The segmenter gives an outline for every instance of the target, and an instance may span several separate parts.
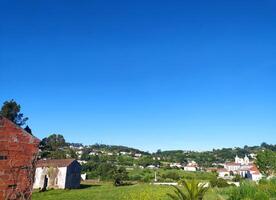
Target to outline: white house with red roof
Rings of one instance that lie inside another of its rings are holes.
[[[227,169],[223,168],[218,168],[217,170],[218,176],[222,178],[228,176],[230,176],[230,173]]]
[[[219,177],[223,177],[237,175],[237,174],[244,178],[246,178],[256,181],[260,180],[262,178],[262,174],[260,172],[253,162],[252,163],[246,155],[244,158],[239,158],[237,155],[235,158],[235,162],[226,162],[223,169],[219,169],[217,170]]]
[[[198,167],[198,165],[195,161],[191,161],[185,166],[184,167],[184,171],[197,171]]]
[[[256,166],[254,164],[254,166],[250,168],[247,172],[247,174],[248,178],[254,181],[259,181],[262,177],[262,175]]]

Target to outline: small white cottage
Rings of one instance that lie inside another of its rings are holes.
[[[76,161],[78,160],[70,159],[53,159],[51,160],[39,160],[37,164],[34,183],[33,188],[38,189],[47,189],[51,188],[62,189],[73,189],[78,188],[80,187],[81,175],[81,165]]]

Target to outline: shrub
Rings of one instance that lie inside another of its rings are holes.
[[[122,167],[119,167],[121,168],[115,170],[114,173],[114,184],[115,186],[119,186],[124,185],[124,181],[128,180],[128,175],[126,169]]]
[[[229,200],[243,200],[247,199],[254,200],[269,200],[269,195],[265,192],[259,189],[257,185],[254,183],[246,181],[246,182],[241,183],[240,187],[234,187],[230,189],[228,193],[229,197]]]
[[[210,183],[211,187],[216,187],[220,188],[227,187],[231,186],[231,185],[227,183],[227,181],[221,178],[214,178],[210,180]]]

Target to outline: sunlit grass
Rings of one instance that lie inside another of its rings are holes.
[[[86,200],[145,200],[169,200],[167,193],[173,192],[173,189],[169,186],[159,186],[147,184],[139,184],[127,186],[118,187],[114,187],[111,183],[102,183],[98,185],[92,184],[84,184],[82,189],[72,190],[51,190],[46,192],[40,193],[36,191],[33,195],[33,200],[52,200],[50,199],[59,200],[79,200],[77,199]],[[213,190],[209,191],[206,197],[206,200],[218,200],[219,198]]]

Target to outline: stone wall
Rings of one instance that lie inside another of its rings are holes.
[[[34,178],[35,167],[38,150],[39,140],[28,133],[5,118],[0,117],[0,200],[10,200],[14,199],[23,200],[27,200],[31,199],[32,189]]]

